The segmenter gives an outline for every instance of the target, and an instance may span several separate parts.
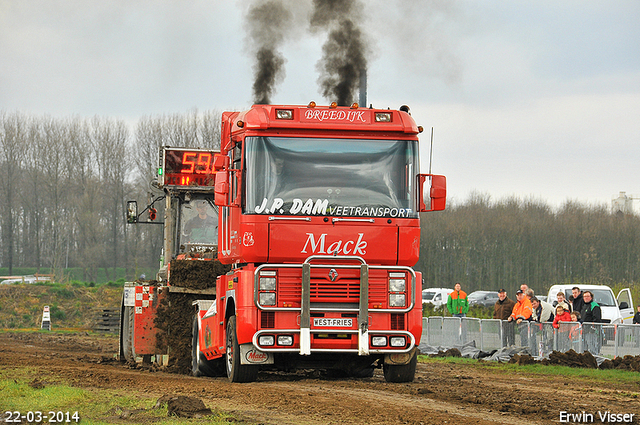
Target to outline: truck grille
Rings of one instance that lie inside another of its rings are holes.
[[[356,269],[338,269],[338,276],[335,281],[331,281],[329,274],[330,268],[320,268],[311,270],[310,293],[310,303],[340,303],[351,304],[359,302],[360,294],[360,271]],[[292,303],[299,305],[301,297],[301,283],[302,277],[300,269],[284,269],[279,271],[278,280],[278,303]],[[387,304],[388,284],[386,271],[369,271],[369,302]]]

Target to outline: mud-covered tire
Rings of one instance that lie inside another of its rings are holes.
[[[124,362],[135,361],[135,356],[133,348],[134,320],[134,308],[122,305],[121,308],[120,341],[120,360]]]
[[[257,366],[241,364],[240,353],[240,349],[236,332],[236,316],[231,316],[228,321],[226,331],[227,329],[226,342],[226,370],[228,379],[232,382],[252,382],[256,380],[258,371]]]
[[[192,375],[197,377],[200,376],[224,376],[224,370],[223,359],[209,360],[200,352],[199,345],[199,327],[197,314],[194,316],[192,328]]]
[[[384,377],[386,382],[398,383],[407,382],[411,382],[414,380],[417,363],[417,352],[414,352],[413,356],[409,363],[402,365],[390,365],[385,363],[383,366]]]

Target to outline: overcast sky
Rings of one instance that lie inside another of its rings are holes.
[[[428,171],[429,129],[434,126],[433,172],[447,175],[450,199],[462,203],[474,190],[497,201],[507,196],[532,197],[557,207],[567,200],[608,204],[621,191],[640,196],[640,1],[537,0],[525,1],[462,1],[367,0],[363,9],[363,27],[371,42],[368,73],[368,103],[385,108],[408,104],[418,124],[423,126],[422,171]],[[245,15],[251,1],[193,0],[135,1],[123,0],[0,0],[0,111],[60,117],[102,115],[126,120],[132,127],[141,116],[201,110],[241,110],[252,104],[252,59],[247,49]],[[286,1],[300,25],[293,27],[282,48],[286,75],[271,101],[278,104],[330,103],[319,94],[317,65],[325,38],[323,33],[310,34],[305,20],[309,9],[301,0]]]

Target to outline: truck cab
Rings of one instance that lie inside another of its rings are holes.
[[[199,338],[194,359],[204,371],[213,362],[224,359],[229,380],[236,382],[253,381],[259,368],[292,369],[303,367],[335,369],[354,376],[372,373],[374,367],[383,367],[386,379],[397,383],[414,379],[416,352],[421,333],[421,274],[411,269],[418,259],[420,244],[420,213],[445,209],[446,183],[444,176],[419,174],[419,128],[406,111],[316,105],[312,103],[306,106],[256,105],[246,112],[223,112],[221,151],[215,158],[215,205],[219,207],[218,259],[233,268],[216,281],[216,302],[197,304]]]

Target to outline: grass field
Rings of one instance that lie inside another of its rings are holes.
[[[0,369],[0,393],[3,397],[0,401],[2,420],[7,421],[9,415],[15,419],[15,414],[6,412],[17,412],[34,417],[31,422],[39,422],[36,411],[50,418],[52,414],[63,421],[56,420],[56,422],[91,424],[109,424],[126,419],[128,423],[179,424],[207,424],[216,425],[227,424],[231,421],[236,422],[229,415],[214,411],[212,415],[196,419],[168,416],[167,404],[156,407],[157,400],[143,393],[133,393],[129,390],[82,389],[69,386],[62,382],[40,381],[40,374],[37,370],[20,367],[10,369]],[[24,418],[23,423],[28,421]]]

